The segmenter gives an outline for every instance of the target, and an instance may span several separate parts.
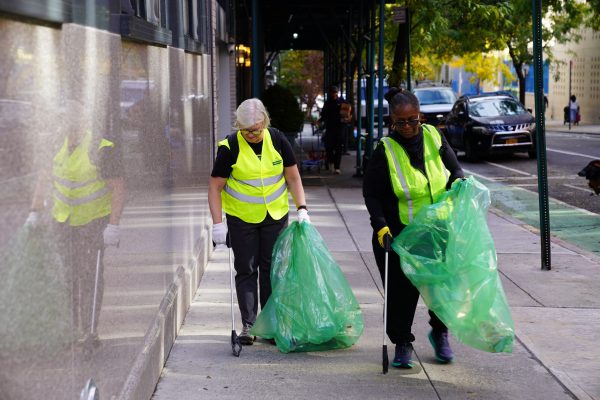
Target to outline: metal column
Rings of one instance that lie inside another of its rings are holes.
[[[541,0],[532,0],[533,36],[534,67],[535,101],[536,137],[537,164],[538,170],[538,189],[540,224],[541,248],[541,269],[546,270],[551,270],[551,255],[550,224],[548,194],[547,171],[546,145],[545,140],[545,107],[543,95],[543,71],[542,48],[542,41]]]

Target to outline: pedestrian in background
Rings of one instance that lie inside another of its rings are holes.
[[[103,261],[105,248],[109,246],[118,246],[120,242],[120,231],[119,224],[125,200],[125,185],[123,174],[121,149],[115,141],[106,135],[97,135],[92,132],[89,121],[92,117],[86,114],[86,109],[79,101],[67,101],[62,121],[66,136],[54,158],[52,168],[40,172],[26,225],[34,227],[39,223],[44,209],[44,199],[50,183],[52,184],[52,230],[60,256],[67,267],[71,290],[73,321],[80,342],[88,348],[99,346],[98,325],[102,302],[104,285],[103,276],[104,265]]]
[[[256,339],[248,333],[256,320],[259,300],[263,309],[271,293],[270,271],[272,251],[278,235],[288,224],[289,209],[288,188],[297,209],[298,222],[310,222],[302,182],[291,145],[282,133],[273,128],[269,128],[270,120],[266,109],[259,99],[252,98],[242,102],[236,111],[236,132],[219,142],[217,155],[209,181],[208,200],[213,223],[212,236],[214,244],[226,244],[228,235],[235,258],[234,266],[236,271],[235,282],[243,329],[239,336],[241,344],[251,345]],[[227,220],[223,222],[223,210]]]
[[[372,243],[375,259],[383,281],[385,270],[385,241],[397,236],[410,221],[420,208],[429,204],[448,188],[455,179],[465,177],[453,150],[435,127],[420,123],[420,104],[412,92],[392,87],[384,96],[389,103],[391,114],[390,135],[382,139],[373,154],[363,181],[363,194],[373,230]],[[389,252],[389,264],[386,331],[391,342],[395,344],[395,356],[391,365],[398,368],[412,368],[412,342],[416,339],[412,333],[412,326],[419,295],[418,291],[404,274],[400,266],[401,260],[395,252]],[[448,341],[448,329],[434,313],[429,310],[431,330],[429,337],[437,359],[444,363],[452,361],[454,355]]]
[[[330,86],[328,93],[328,97],[323,106],[320,119],[325,123],[325,133],[323,140],[327,156],[327,168],[332,169],[335,174],[341,174],[340,165],[343,151],[344,139],[344,124],[342,121],[342,105],[345,101],[339,95],[339,88],[336,86]]]
[[[570,121],[576,125],[578,125],[578,123],[580,119],[580,107],[577,101],[576,102],[576,97],[577,96],[573,95],[570,98],[569,106],[570,114]]]

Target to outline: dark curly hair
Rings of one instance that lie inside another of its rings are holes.
[[[420,105],[418,100],[416,96],[411,92],[407,90],[395,87],[391,87],[383,97],[388,101],[390,107],[390,111],[394,110],[399,107],[407,105],[411,105],[417,109],[420,109]]]

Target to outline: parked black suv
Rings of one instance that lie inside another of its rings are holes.
[[[535,120],[531,113],[518,101],[511,95],[492,93],[472,96],[461,96],[456,102],[447,117],[443,131],[450,145],[456,150],[464,150],[467,158],[472,161],[478,160],[493,152],[527,152],[530,158],[536,158],[535,141]]]

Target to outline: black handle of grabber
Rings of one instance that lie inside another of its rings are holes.
[[[392,237],[390,234],[386,234],[383,239],[384,248],[385,252],[385,262],[384,287],[384,292],[383,333],[382,360],[383,374],[387,374],[388,370],[389,362],[387,350],[386,338],[387,318],[387,306],[388,284],[389,253],[391,248],[391,243]]]
[[[386,234],[383,239],[384,243],[384,249],[386,252],[390,252],[391,250],[392,237],[390,234]]]

